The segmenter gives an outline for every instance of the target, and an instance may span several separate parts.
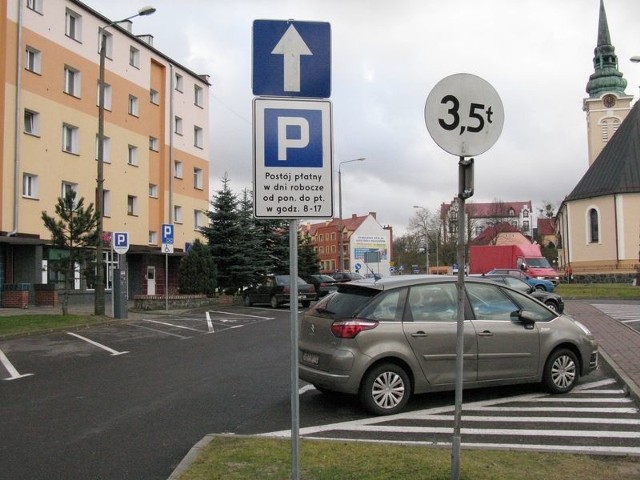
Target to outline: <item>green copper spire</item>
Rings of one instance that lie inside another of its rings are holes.
[[[615,53],[615,49],[611,42],[606,14],[603,1],[604,0],[600,0],[600,4],[598,34],[598,39],[597,46],[594,50],[594,73],[590,75],[586,90],[591,98],[595,98],[599,97],[604,93],[614,93],[620,95],[626,95],[625,90],[627,82],[623,77],[622,73],[618,71],[618,60]]]

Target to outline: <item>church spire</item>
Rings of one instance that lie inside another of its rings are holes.
[[[594,73],[590,75],[586,90],[591,98],[598,98],[604,93],[614,93],[620,96],[626,96],[625,90],[627,83],[622,74],[618,69],[618,60],[615,52],[615,48],[611,42],[606,14],[603,1],[604,0],[600,0],[600,5],[598,31],[598,41],[594,53],[593,63],[594,65]]]

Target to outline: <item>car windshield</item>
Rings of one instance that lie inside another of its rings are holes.
[[[311,315],[327,316],[333,318],[351,318],[365,306],[369,302],[371,298],[378,294],[378,290],[366,288],[350,288],[348,289],[343,289],[336,293],[329,295],[315,305],[310,311]]]
[[[541,258],[527,258],[526,261],[528,267],[541,268],[552,268],[547,259],[543,257],[539,257]]]

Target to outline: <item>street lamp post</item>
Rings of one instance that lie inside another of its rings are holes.
[[[342,164],[365,160],[365,158],[358,158],[356,159],[348,160],[340,162],[338,170],[339,190],[339,267],[341,272],[344,271],[344,263],[343,240],[343,229],[342,206],[342,197],[341,174],[341,166]]]
[[[429,241],[428,237],[427,218],[426,212],[427,210],[425,207],[414,205],[413,208],[423,210],[425,213],[424,228],[425,226],[425,244],[426,266],[426,271],[425,273],[429,274]]]
[[[98,144],[96,202],[97,232],[96,261],[96,273],[94,307],[94,311],[95,315],[105,315],[105,294],[103,248],[104,241],[103,236],[104,185],[104,121],[105,111],[104,103],[105,95],[105,66],[107,39],[105,32],[106,29],[116,24],[124,22],[138,16],[144,16],[153,14],[156,10],[154,7],[143,7],[136,14],[121,20],[114,21],[100,29],[99,72],[98,128]]]

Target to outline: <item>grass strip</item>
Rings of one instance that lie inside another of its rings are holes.
[[[108,319],[108,317],[100,316],[86,315],[24,314],[13,316],[0,316],[0,337],[33,333],[40,333],[60,329],[71,328],[81,326],[89,326],[102,323]]]
[[[300,444],[300,478],[307,480],[405,480],[446,480],[451,478],[451,449],[408,445],[338,441],[325,441],[301,439]],[[461,454],[461,480],[572,480],[579,479],[619,480],[640,477],[640,457],[612,456],[613,457],[498,450],[463,450]],[[278,439],[223,435],[215,435],[207,446],[203,448],[197,458],[181,476],[179,480],[210,480],[223,478],[227,480],[262,479],[289,479],[291,472],[291,443],[289,439]]]

